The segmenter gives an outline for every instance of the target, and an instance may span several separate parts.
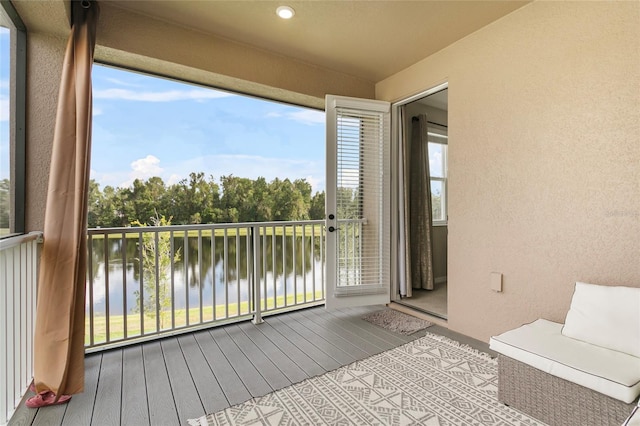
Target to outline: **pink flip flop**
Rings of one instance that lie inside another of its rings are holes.
[[[30,408],[38,408],[47,406],[54,405],[62,404],[67,402],[71,399],[71,395],[61,395],[57,401],[55,399],[56,395],[51,391],[42,391],[34,396],[27,399],[25,405]]]

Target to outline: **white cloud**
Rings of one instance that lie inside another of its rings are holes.
[[[289,113],[285,116],[290,119],[308,125],[325,124],[325,113],[321,111],[311,110],[301,110],[295,112]]]
[[[122,86],[131,87],[140,87],[140,85],[135,84],[123,81],[119,79],[111,77],[107,78],[106,79],[106,80],[114,84]]]
[[[314,192],[320,191],[324,191],[326,184],[324,174],[320,174],[322,175],[310,175],[306,176],[306,179],[308,183],[312,186]]]
[[[270,112],[266,114],[266,118],[285,118],[289,120],[296,121],[303,124],[308,125],[316,125],[325,123],[325,114],[323,111],[311,110],[297,110],[299,111],[284,113],[284,114],[277,112]]]
[[[135,179],[147,179],[153,176],[160,176],[167,186],[178,183],[181,179],[188,179],[190,172],[204,172],[207,180],[211,174],[219,183],[219,178],[224,175],[233,175],[239,177],[254,179],[264,177],[267,181],[271,181],[277,177],[281,179],[289,178],[290,180],[305,179],[311,184],[314,192],[325,190],[325,173],[323,161],[287,159],[245,155],[213,155],[198,157],[183,161],[170,166],[161,167],[159,159],[152,154],[131,163],[131,170],[125,170],[102,173],[91,170],[92,178],[96,180],[102,188],[107,185],[123,187],[129,187]]]
[[[118,187],[130,187],[135,179],[145,180],[152,177],[157,176],[162,177],[164,169],[160,165],[160,159],[152,155],[147,155],[146,157],[138,159],[130,163],[131,170],[114,171],[107,173],[101,173],[92,171],[92,177],[103,187],[108,185]]]
[[[109,88],[111,89],[97,90],[94,91],[94,99],[101,99],[122,100],[151,102],[168,102],[184,100],[200,100],[213,99],[234,96],[228,93],[202,89],[180,90],[163,91],[159,92],[136,91],[125,89]]]
[[[95,117],[103,114],[103,110],[99,108],[95,107],[92,110],[92,115]]]
[[[183,179],[187,177],[185,176],[181,176],[177,174],[171,174],[168,178],[165,183],[168,186],[173,185],[178,183]]]
[[[186,178],[191,171],[204,171],[206,175],[213,175],[216,179],[224,175],[231,175],[255,179],[263,176],[268,182],[276,178],[282,179],[289,178],[290,180],[305,179],[312,185],[313,191],[323,191],[325,187],[325,171],[323,161],[276,158],[246,155],[212,155],[189,160],[176,165],[176,174],[181,174]]]
[[[163,170],[159,165],[160,159],[152,155],[148,155],[144,158],[136,160],[131,163],[131,167],[136,177],[143,177],[145,178],[154,176],[160,174]]]
[[[130,186],[133,180],[129,180],[129,176],[130,172],[124,171],[118,171],[114,172],[102,173],[92,169],[91,172],[90,177],[96,181],[99,185],[102,190],[107,186],[116,187],[126,187]]]

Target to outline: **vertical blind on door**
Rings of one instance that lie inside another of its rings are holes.
[[[388,164],[389,114],[379,112],[337,107],[336,112],[337,153],[336,176],[336,199],[338,234],[337,239],[337,278],[336,295],[377,293],[385,291],[389,284],[389,231],[388,222],[389,196],[387,183],[389,170]]]

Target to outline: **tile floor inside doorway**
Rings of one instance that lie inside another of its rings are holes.
[[[436,283],[433,290],[429,290],[413,289],[411,298],[405,298],[396,302],[401,304],[439,317],[445,319],[447,318],[447,282],[443,282],[441,283]]]

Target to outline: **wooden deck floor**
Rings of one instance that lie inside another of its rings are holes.
[[[74,395],[70,403],[42,409],[30,409],[20,405],[9,425],[183,425],[190,418],[198,417],[273,391],[308,378],[395,347],[424,335],[424,331],[405,336],[376,327],[361,319],[362,314],[382,308],[381,306],[345,309],[330,313],[320,307],[267,317],[262,325],[243,322],[90,355],[86,357],[85,393]],[[440,327],[433,326],[428,331],[446,331]]]

